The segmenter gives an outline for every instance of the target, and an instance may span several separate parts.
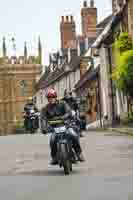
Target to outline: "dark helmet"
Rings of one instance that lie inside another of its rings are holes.
[[[66,88],[64,92],[64,97],[65,99],[69,99],[70,97],[70,93]]]

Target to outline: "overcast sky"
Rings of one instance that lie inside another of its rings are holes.
[[[16,42],[17,54],[22,54],[23,52],[24,41],[27,41],[27,45],[29,50],[29,54],[33,54],[36,53],[37,44],[38,36],[40,35],[42,43],[43,49],[44,64],[48,64],[48,56],[49,52],[53,51],[60,48],[60,34],[59,30],[60,20],[60,16],[65,15],[74,15],[76,20],[77,28],[77,32],[80,33],[80,12],[83,2],[83,0],[43,0],[0,0],[0,44],[2,47],[2,37],[5,35],[8,48],[8,52],[11,56],[11,47],[12,45],[11,38],[15,36]],[[98,17],[99,21],[109,14],[111,13],[111,5],[110,0],[95,0],[98,11]],[[1,49],[0,52],[1,55]]]

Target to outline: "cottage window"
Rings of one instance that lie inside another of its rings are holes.
[[[36,95],[33,99],[34,103],[37,104],[37,98]]]
[[[43,103],[43,92],[41,90],[40,95],[40,99],[42,105]]]

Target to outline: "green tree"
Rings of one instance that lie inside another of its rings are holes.
[[[133,49],[133,43],[130,37],[129,38],[129,34],[126,32],[122,32],[116,40],[115,39],[114,47],[120,51],[120,53],[122,53],[128,50],[129,50]]]
[[[116,86],[120,89],[124,91],[124,93],[128,94],[129,96],[133,96],[133,50],[130,50],[126,51],[120,55],[119,61],[119,65],[117,66],[113,72],[113,79],[115,80],[116,84]]]

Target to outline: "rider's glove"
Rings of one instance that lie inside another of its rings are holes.
[[[50,126],[47,127],[47,132],[50,133],[53,131],[52,127]]]

